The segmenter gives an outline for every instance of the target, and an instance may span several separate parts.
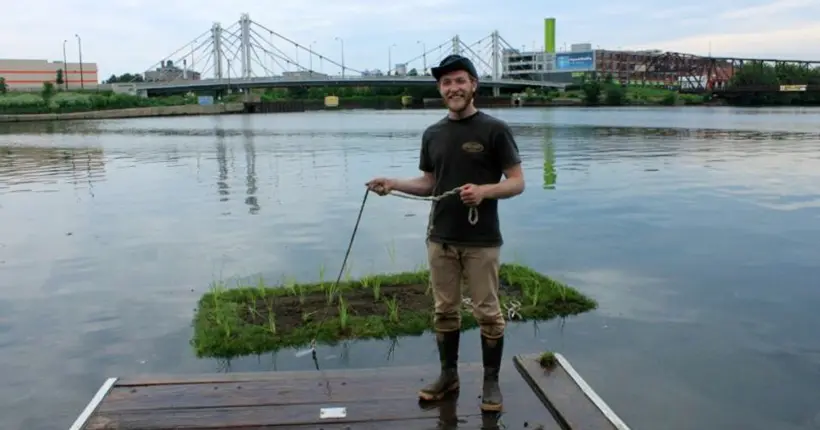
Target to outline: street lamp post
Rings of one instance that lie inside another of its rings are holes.
[[[390,73],[392,69],[392,47],[398,46],[395,44],[393,44],[388,46],[388,62],[387,75],[390,76]]]
[[[309,48],[309,66],[311,74],[312,76],[313,72],[313,62],[312,64],[313,56],[313,50],[312,48],[315,43],[317,43],[316,41],[312,41],[309,45],[308,50]]]
[[[423,53],[423,70],[421,74],[422,75],[426,75],[427,71],[426,54],[426,44],[420,40],[416,42],[422,45]]]
[[[76,39],[77,37],[78,43],[79,57],[80,79],[80,83],[81,89],[84,89],[83,67],[82,52],[82,44],[80,36],[77,34],[75,34]]]
[[[64,40],[63,45],[63,58],[64,56],[63,74],[64,86],[67,91],[68,89],[68,69],[66,51],[66,46],[67,40]]]
[[[344,49],[344,41],[343,39],[339,37],[335,37],[335,41],[336,40],[340,41],[341,47],[341,62],[342,68],[341,75],[343,79],[345,76],[345,70]]]

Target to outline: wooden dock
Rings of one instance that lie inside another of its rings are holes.
[[[389,367],[373,369],[285,372],[228,373],[198,375],[150,376],[135,378],[108,378],[69,430],[134,429],[150,430],[171,429],[320,429],[326,430],[391,429],[403,430],[442,429],[486,429],[503,428],[547,430],[629,430],[572,368],[563,356],[556,354],[559,365],[547,371],[539,366],[536,355],[517,356],[503,366],[500,381],[504,402],[502,413],[482,413],[479,409],[482,379],[481,363],[460,364],[461,390],[450,397],[435,403],[419,403],[417,395],[418,389],[438,375],[437,366]]]

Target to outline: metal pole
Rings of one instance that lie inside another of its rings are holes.
[[[421,75],[425,75],[427,71],[426,54],[426,44],[420,40],[416,42],[421,44],[423,49],[423,69]]]
[[[313,50],[312,48],[315,43],[317,43],[318,42],[314,41],[309,44],[309,50],[311,51],[309,59],[309,67],[312,75],[313,73],[313,65],[312,61],[313,57],[313,53],[312,55]]]
[[[345,70],[344,49],[344,40],[339,37],[335,37],[335,41],[336,40],[340,41],[341,47],[341,62],[342,68],[341,75],[343,79],[345,75]]]
[[[68,68],[66,52],[66,46],[67,40],[64,40],[63,47],[63,53],[64,61],[63,72],[64,86],[67,91],[68,89]]]
[[[75,34],[76,39],[77,38],[78,42],[79,56],[80,78],[80,83],[81,89],[84,89],[83,65],[82,54],[82,46],[81,39],[79,35]]]

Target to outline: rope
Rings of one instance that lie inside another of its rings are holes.
[[[338,285],[342,277],[353,244],[367,199],[370,190],[366,188],[361,204],[357,218],[349,243],[348,247],[346,252],[337,278],[334,285],[333,291],[338,293]]]
[[[338,275],[334,285],[333,291],[338,291],[338,287],[344,272],[361,219],[363,212],[370,190],[366,187],[355,225]],[[393,191],[389,194],[404,198],[416,200],[428,200],[434,203],[446,197],[459,194],[462,187],[457,187],[438,196],[417,196],[399,192]],[[468,221],[471,225],[475,225],[478,220],[478,214],[477,207],[472,206],[469,210],[468,215]],[[431,222],[428,228],[433,228]],[[431,221],[433,212],[431,208]]]
[[[461,190],[460,186],[436,196],[417,196],[396,191],[392,191],[388,194],[407,199],[416,200],[421,200],[437,202],[449,196],[460,194]],[[478,211],[476,206],[470,206],[468,213],[468,222],[472,225],[476,225],[478,221]]]

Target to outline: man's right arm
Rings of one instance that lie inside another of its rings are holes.
[[[401,192],[417,196],[429,196],[432,194],[435,183],[435,178],[433,172],[423,172],[422,176],[410,179],[392,179],[392,189]]]

